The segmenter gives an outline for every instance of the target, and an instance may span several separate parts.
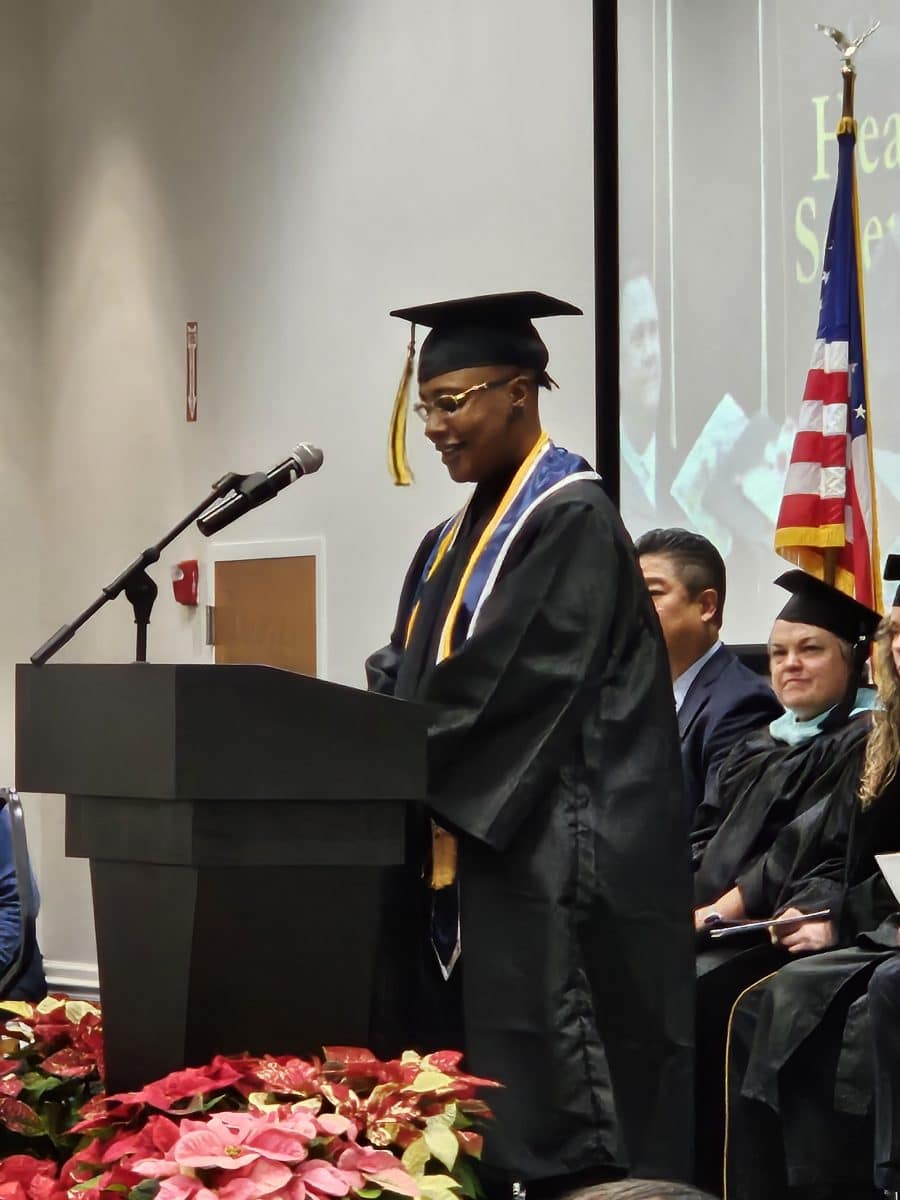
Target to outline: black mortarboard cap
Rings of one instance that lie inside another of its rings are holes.
[[[852,645],[870,642],[881,619],[878,613],[818,578],[800,569],[793,569],[779,576],[774,582],[793,594],[778,615],[779,619],[823,628]]]
[[[551,382],[546,373],[549,352],[531,321],[545,317],[564,315],[582,315],[582,310],[572,304],[535,291],[483,295],[392,310],[390,315],[412,322],[412,332],[404,371],[395,401],[390,438],[390,465],[396,483],[405,484],[412,480],[405,454],[406,408],[415,352],[415,329],[418,324],[430,328],[419,353],[418,380],[422,383],[446,373],[471,367],[509,365],[536,370],[539,384],[549,387]]]
[[[885,563],[883,576],[885,580],[891,582],[900,581],[900,554],[892,554],[887,556]],[[900,586],[898,586],[893,599],[893,607],[900,607]]]
[[[544,371],[548,361],[548,351],[532,323],[533,319],[563,315],[582,315],[581,310],[573,305],[539,292],[529,291],[478,296],[394,310],[391,315],[431,329],[422,345],[419,356],[418,378],[421,383],[445,373],[465,368],[503,364]]]

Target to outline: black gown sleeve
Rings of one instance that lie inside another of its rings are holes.
[[[850,942],[860,934],[881,926],[900,906],[875,861],[875,854],[900,852],[900,779],[896,776],[867,808],[857,807],[850,842],[847,861],[846,891],[840,915],[841,941]]]
[[[770,849],[737,878],[747,916],[767,917],[790,907],[810,912],[829,907],[833,912],[839,907],[844,887],[845,863],[854,799],[852,789],[849,794],[842,793],[824,798],[802,813],[780,831]]]
[[[582,500],[548,509],[532,532],[528,552],[502,575],[486,603],[475,633],[457,652],[434,669],[426,698],[432,704],[429,732],[430,804],[444,822],[500,850],[509,843],[537,797],[551,784],[563,750],[574,740],[586,712],[601,696],[612,626],[640,619],[620,602],[619,585],[628,548],[623,539],[614,536],[611,518],[603,510]]]
[[[444,526],[438,526],[428,532],[420,544],[404,579],[393,631],[388,644],[371,654],[365,664],[368,691],[393,697],[399,668],[403,658],[406,627],[413,604],[417,588],[429,556]]]
[[[717,761],[707,773],[704,797],[693,816],[690,834],[690,846],[693,871],[698,870],[709,843],[727,816],[733,804],[737,789],[734,785],[735,777],[744,757],[744,746],[735,744],[731,749],[720,755]]]

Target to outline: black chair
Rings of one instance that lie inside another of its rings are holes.
[[[736,645],[729,642],[729,647],[741,661],[744,665],[765,679],[769,679],[770,674],[769,665],[768,646],[764,644],[744,644]]]
[[[20,938],[17,954],[0,978],[0,997],[6,997],[21,975],[36,943],[37,901],[32,877],[23,809],[17,792],[10,788],[0,788],[0,812],[4,806],[9,811],[16,883],[20,906]]]

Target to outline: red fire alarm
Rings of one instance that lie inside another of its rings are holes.
[[[188,606],[196,606],[198,602],[198,592],[199,570],[198,559],[181,561],[172,567],[172,582],[174,597],[178,603]]]

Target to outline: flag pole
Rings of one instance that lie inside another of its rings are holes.
[[[855,69],[851,61],[845,58],[842,63],[841,70],[843,78],[843,95],[842,120],[854,120],[854,87],[856,75]]]
[[[845,54],[842,60],[841,70],[843,81],[842,114],[837,132],[842,132],[852,127],[855,120],[854,115],[854,87],[856,76],[856,72],[852,62]],[[823,580],[830,586],[835,587],[838,550],[833,547],[827,547],[823,553]]]
[[[847,47],[841,47],[839,42],[839,47],[842,51],[841,60],[841,75],[844,80],[844,100],[841,107],[841,117],[837,132],[841,133],[853,127],[853,84],[857,82],[857,73],[853,63],[852,56],[847,54]],[[834,546],[829,546],[823,554],[822,574],[829,587],[833,587],[838,566],[838,552]],[[820,29],[830,37],[834,37],[834,31],[828,30],[821,25],[816,25],[816,29]]]
[[[850,42],[843,33],[833,27],[817,24],[816,28],[833,41],[842,55],[841,71],[843,80],[842,113],[836,133],[856,132],[854,110],[854,89],[856,72],[853,60],[859,48],[880,26],[880,21],[876,19],[860,37]],[[829,546],[823,552],[823,580],[831,586],[835,586],[838,549]],[[872,474],[873,529],[872,536],[873,576],[874,572],[874,562],[877,558],[877,517],[875,513],[874,474]],[[862,263],[858,258],[857,266],[860,295],[860,306],[862,310],[862,283],[861,279]],[[871,457],[871,434],[870,430],[869,451]],[[856,202],[854,178],[854,207]],[[865,339],[863,332],[863,346]]]

